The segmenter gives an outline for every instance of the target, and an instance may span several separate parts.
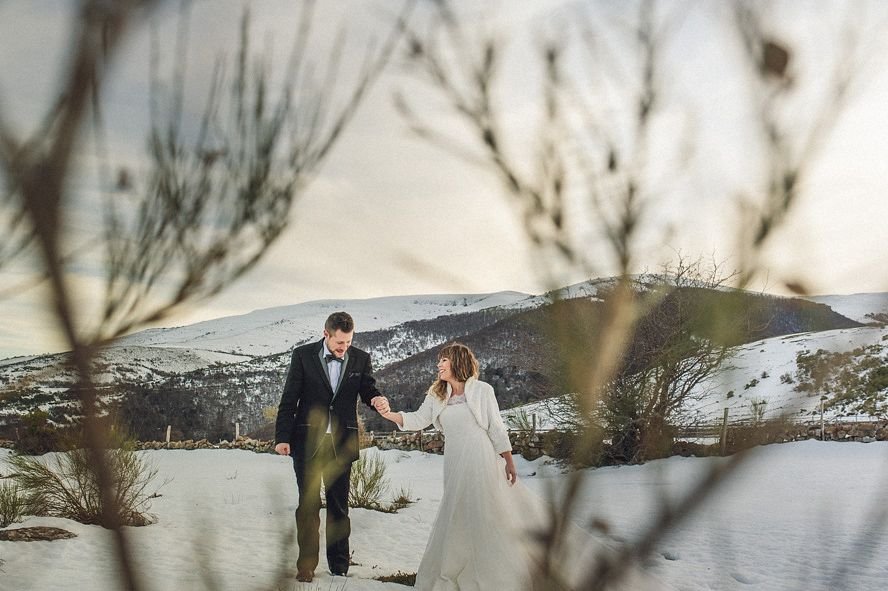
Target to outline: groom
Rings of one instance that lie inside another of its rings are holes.
[[[354,330],[354,320],[346,312],[335,312],[327,318],[323,332],[323,339],[294,349],[276,420],[275,451],[279,454],[292,456],[299,494],[299,502],[296,512],[298,547],[297,580],[311,582],[319,560],[320,486],[324,482],[326,506],[326,550],[328,566],[333,575],[346,576],[349,566],[349,547],[350,521],[348,515],[348,500],[351,466],[359,456],[358,428],[356,408],[357,398],[381,412],[388,409],[387,401],[376,388],[369,354],[351,346]]]

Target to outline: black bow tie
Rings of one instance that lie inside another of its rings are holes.
[[[325,355],[325,359],[328,363],[331,361],[341,362],[340,363],[344,362],[344,359],[338,357],[333,354],[327,354]]]

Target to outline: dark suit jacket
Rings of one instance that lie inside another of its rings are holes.
[[[358,428],[356,406],[358,395],[368,407],[372,398],[381,394],[376,388],[369,354],[352,346],[347,351],[348,361],[342,369],[338,392],[334,393],[334,387],[330,385],[326,367],[320,356],[323,345],[322,340],[294,348],[284,389],[278,409],[275,439],[276,443],[291,443],[291,455],[303,454],[306,459],[314,456],[328,426],[328,415],[332,420],[332,430],[334,449],[339,459],[351,462],[359,458]]]

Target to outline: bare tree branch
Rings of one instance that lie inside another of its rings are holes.
[[[596,326],[562,306],[552,314],[552,331],[566,340],[560,354],[564,361],[569,401],[561,404],[580,414],[574,423],[582,428],[576,451],[579,458],[592,451],[597,424],[593,418],[607,384],[622,378],[649,392],[642,411],[663,421],[682,407],[682,402],[727,358],[728,346],[714,342],[710,354],[696,358],[680,348],[675,351],[677,364],[655,367],[648,373],[619,373],[635,329],[666,329],[656,324],[656,310],[674,300],[694,274],[680,263],[674,285],[639,294],[628,274],[636,264],[639,229],[650,227],[651,195],[664,194],[661,186],[654,187],[649,176],[652,134],[656,120],[665,103],[664,81],[669,74],[663,60],[666,45],[687,15],[687,7],[667,14],[663,4],[652,0],[638,3],[636,17],[620,24],[623,44],[611,46],[589,18],[579,20],[586,76],[577,75],[576,63],[567,58],[573,37],[560,28],[557,42],[541,43],[536,62],[546,74],[535,93],[541,113],[529,168],[512,155],[517,143],[502,125],[504,106],[493,102],[504,60],[503,45],[489,36],[470,44],[463,19],[448,2],[440,2],[428,34],[405,30],[409,46],[406,62],[444,101],[448,113],[471,132],[467,140],[458,140],[446,124],[427,122],[402,96],[397,106],[412,130],[423,138],[482,166],[497,177],[520,214],[528,240],[543,260],[543,276],[551,280],[558,265],[588,273],[598,266],[586,236],[572,235],[566,220],[589,210],[619,277]],[[753,212],[752,234],[743,237],[747,255],[739,273],[726,278],[745,285],[762,266],[758,256],[767,238],[784,223],[800,189],[800,183],[846,103],[855,72],[848,60],[856,53],[846,46],[829,81],[829,98],[802,132],[789,128],[780,109],[790,92],[792,51],[781,38],[765,33],[766,9],[755,3],[735,3],[735,25],[740,32],[752,77],[751,90],[761,107],[753,124],[761,126],[764,206]],[[666,507],[639,542],[590,569],[582,588],[605,588],[646,555],[677,522],[691,513],[742,462],[742,456],[721,464],[676,507]],[[545,549],[535,586],[558,589],[565,583],[557,577],[557,551],[563,530],[562,517],[573,513],[583,485],[582,473],[574,473],[556,501],[557,511],[541,538]],[[620,105],[631,105],[625,132],[613,120],[604,97],[614,79]],[[569,198],[582,195],[589,209],[574,208]],[[578,332],[592,354],[577,351]],[[622,67],[626,53],[636,58],[629,68]]]
[[[177,60],[169,112],[164,116],[158,102],[152,100],[151,169],[141,191],[130,171],[120,170],[116,191],[105,195],[104,227],[106,296],[100,325],[82,335],[78,329],[83,316],[73,300],[66,275],[67,259],[62,255],[63,220],[68,204],[66,183],[74,176],[74,156],[91,106],[97,138],[101,135],[100,93],[107,69],[135,18],[157,5],[153,0],[85,0],[73,24],[76,40],[62,86],[61,99],[45,119],[44,129],[27,141],[15,138],[6,125],[0,124],[0,168],[5,183],[2,206],[11,208],[8,219],[17,227],[26,221],[20,235],[4,236],[1,255],[19,256],[31,242],[38,248],[60,329],[71,348],[70,359],[77,372],[86,441],[99,484],[104,524],[111,526],[125,589],[141,588],[126,532],[120,526],[114,502],[112,475],[103,455],[108,436],[96,418],[97,397],[90,365],[100,347],[122,333],[162,317],[185,302],[210,297],[254,265],[286,226],[291,206],[339,137],[394,49],[403,22],[396,25],[379,51],[368,50],[365,65],[341,107],[333,107],[329,95],[341,85],[335,73],[340,57],[334,58],[326,80],[319,85],[310,68],[300,69],[297,61],[277,101],[269,100],[267,73],[262,64],[250,66],[246,16],[243,23],[237,75],[227,105],[217,98],[223,87],[221,70],[215,78],[198,143],[189,143],[182,132],[185,77],[184,60]],[[177,39],[181,56],[187,41],[187,12],[181,13]],[[304,39],[296,44],[299,60],[306,54]],[[301,93],[294,102],[291,86],[297,84]],[[308,127],[302,125],[302,115],[310,115]],[[310,19],[299,30],[308,34]]]

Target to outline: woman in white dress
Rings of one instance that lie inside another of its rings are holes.
[[[415,588],[419,591],[514,591],[531,588],[531,576],[542,550],[540,533],[545,529],[551,516],[543,502],[525,487],[518,483],[508,433],[502,420],[492,386],[478,379],[479,369],[477,360],[469,347],[451,342],[438,352],[438,374],[420,408],[414,412],[392,412],[386,403],[379,409],[381,416],[397,424],[401,430],[419,431],[432,424],[445,434],[443,493],[438,512],[416,576]],[[583,572],[593,564],[596,556],[614,549],[575,525],[567,525],[565,543],[556,559],[560,579],[568,588],[575,587]],[[638,590],[668,588],[631,568],[615,588]]]
[[[478,379],[479,367],[474,355],[466,345],[454,343],[443,347],[439,353],[437,378],[419,409],[414,412],[385,412],[381,416],[396,423],[401,430],[417,431],[433,424],[445,434],[444,469],[444,489],[438,513],[416,577],[415,588],[420,591],[468,591],[522,589],[529,581],[531,546],[525,526],[527,515],[516,517],[515,513],[522,502],[515,486],[517,475],[507,431],[503,423],[492,386]]]

